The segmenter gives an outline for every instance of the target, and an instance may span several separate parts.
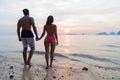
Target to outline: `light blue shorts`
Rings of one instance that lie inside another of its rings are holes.
[[[35,47],[35,43],[33,38],[20,38],[22,39],[22,43],[24,48],[27,48],[28,44],[29,46],[30,47]]]

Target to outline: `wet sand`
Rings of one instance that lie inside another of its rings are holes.
[[[120,71],[116,71],[118,70],[112,72],[112,70],[108,70],[98,67],[94,68],[96,67],[87,66],[89,65],[84,65],[83,63],[77,64],[72,63],[68,60],[61,60],[56,58],[53,63],[53,67],[48,69],[45,69],[45,61],[43,56],[39,57],[41,56],[34,56],[32,59],[32,65],[31,67],[27,66],[24,65],[22,61],[22,57],[14,59],[12,58],[6,59],[2,59],[1,57],[0,66],[0,80],[120,80],[120,79],[119,75]],[[84,67],[88,68],[88,70],[82,70],[83,66]]]
[[[32,65],[31,68],[28,66],[22,65],[24,64],[20,64],[13,62],[2,62],[0,66],[0,80],[89,80],[87,79],[92,80],[94,80],[89,71],[84,71],[75,69],[71,67],[65,67],[53,66],[53,67],[46,70],[44,66],[40,65]]]

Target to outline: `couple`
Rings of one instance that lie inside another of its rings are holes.
[[[48,16],[47,20],[45,26],[44,24],[43,32],[40,38],[39,39],[37,31],[34,21],[35,20],[31,17],[29,17],[29,10],[27,9],[23,9],[23,11],[24,17],[20,18],[17,24],[17,33],[19,41],[22,41],[23,45],[23,54],[24,64],[27,65],[31,66],[31,59],[34,52],[35,48],[34,36],[31,30],[32,27],[33,29],[33,30],[36,36],[36,40],[40,40],[45,34],[46,32],[47,34],[47,35],[44,41],[45,51],[46,51],[45,55],[46,61],[46,69],[48,69],[49,65],[49,53],[50,55],[50,67],[52,67],[53,58],[54,56],[54,52],[56,44],[56,42],[58,46],[57,28],[57,26],[53,24],[52,24],[54,20],[53,17],[54,16]],[[27,50],[29,44],[30,50],[29,55],[27,59]],[[21,29],[22,27],[22,31]],[[49,48],[50,46],[50,50]]]

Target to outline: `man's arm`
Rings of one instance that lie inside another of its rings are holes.
[[[33,30],[36,36],[36,39],[38,39],[38,35],[36,26],[35,25],[33,17],[31,20],[31,25],[32,23]]]
[[[41,39],[45,34],[45,27],[44,25],[43,31],[39,39]]]
[[[20,26],[20,21],[18,21],[17,26],[17,33],[19,41],[21,41],[20,32],[21,24]]]
[[[55,36],[57,43],[58,46],[58,39],[57,30],[57,26],[55,26]]]

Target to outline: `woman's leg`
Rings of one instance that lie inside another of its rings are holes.
[[[50,58],[50,67],[52,67],[52,64],[54,56],[55,45],[55,41],[53,41],[52,40],[51,45]]]
[[[48,69],[49,61],[49,44],[45,39],[44,44],[46,53],[45,54],[46,64],[46,66],[47,64],[46,69]]]

